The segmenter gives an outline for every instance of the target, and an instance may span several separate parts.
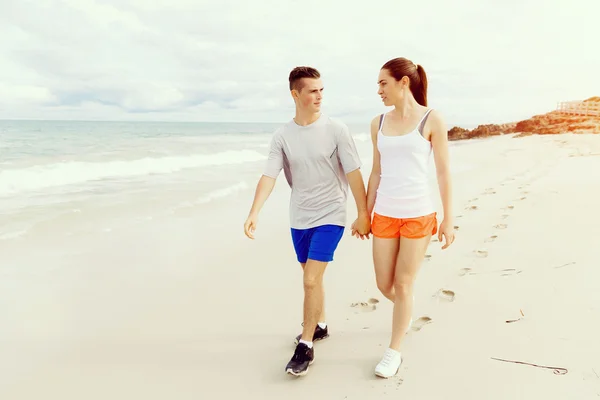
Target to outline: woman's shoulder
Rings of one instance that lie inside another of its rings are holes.
[[[371,135],[374,137],[376,137],[380,127],[380,123],[382,118],[384,114],[378,114],[372,118],[370,125]]]
[[[378,129],[381,121],[384,115],[384,112],[373,117],[370,124],[372,129],[374,128]]]
[[[425,107],[425,114],[423,115],[427,115],[428,120],[439,121],[443,120],[443,117],[441,112],[435,108]]]

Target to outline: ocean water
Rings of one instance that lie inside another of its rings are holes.
[[[212,202],[233,196],[244,190],[253,190],[266,159],[270,137],[279,124],[267,123],[195,123],[42,121],[6,121],[0,121],[0,243],[40,235],[77,235],[110,231],[184,210],[201,210]],[[357,144],[366,151],[370,144],[366,126],[349,126]]]

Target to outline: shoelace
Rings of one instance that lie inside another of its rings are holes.
[[[297,346],[295,350],[294,354],[292,358],[292,361],[302,361],[307,358],[307,354],[308,348],[307,346]]]
[[[394,357],[394,355],[388,350],[385,351],[381,364],[385,366],[389,366],[391,363]]]

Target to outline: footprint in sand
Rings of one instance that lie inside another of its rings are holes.
[[[468,268],[462,268],[459,272],[459,276],[464,276],[470,274],[472,269],[467,267]]]
[[[374,298],[370,298],[367,302],[360,302],[352,303],[350,307],[355,308],[359,311],[364,312],[370,312],[376,310],[376,306],[379,302],[379,300]]]
[[[474,198],[467,201],[470,203],[474,201],[477,201],[478,199],[479,198]]]
[[[482,194],[487,195],[492,194],[496,194],[496,191],[492,188],[486,188],[484,193]]]
[[[484,258],[488,257],[488,251],[484,250],[475,250],[474,252],[478,258]]]
[[[508,225],[506,224],[498,224],[493,226],[495,227],[493,228],[500,229],[506,229]]]
[[[504,214],[500,217],[503,219],[505,219],[509,217],[511,215],[507,214]]]
[[[428,254],[427,253],[424,257],[425,260],[428,261],[430,260],[432,256]]]
[[[527,199],[527,197],[525,196],[518,199],[521,201]]]
[[[436,238],[432,238],[431,241],[434,242],[438,242],[440,241]]]
[[[489,243],[495,241],[495,239],[499,236],[495,235],[493,235],[491,236],[487,238],[486,238],[484,242]]]
[[[474,205],[468,207],[465,209],[470,210],[477,210],[478,208],[478,206]]]
[[[437,297],[441,300],[449,302],[453,302],[455,298],[455,294],[456,293],[451,290],[443,289],[441,289],[433,295],[433,297]]]
[[[453,227],[457,232],[459,230],[459,226],[455,225]]]
[[[416,332],[420,331],[424,326],[432,322],[432,318],[425,316],[423,316],[412,323],[411,329]]]
[[[506,207],[505,206],[504,210],[513,210],[514,208],[515,207],[511,205]]]

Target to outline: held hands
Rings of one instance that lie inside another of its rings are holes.
[[[247,237],[251,239],[254,239],[254,233],[256,229],[258,218],[256,215],[250,214],[244,224],[244,232]]]
[[[453,225],[452,221],[448,221],[444,219],[440,225],[438,232],[438,239],[441,244],[442,242],[442,237],[446,238],[445,239],[445,243],[442,247],[442,251],[447,248],[454,242],[455,238],[455,234]]]
[[[368,215],[359,215],[357,219],[353,223],[351,227],[351,231],[352,235],[363,240],[370,238],[370,232],[371,228],[370,223],[370,219]]]

